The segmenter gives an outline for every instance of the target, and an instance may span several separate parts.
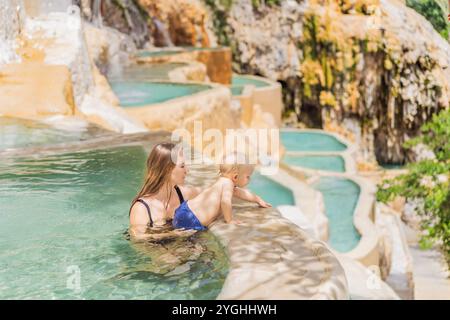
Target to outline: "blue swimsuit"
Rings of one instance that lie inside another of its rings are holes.
[[[189,207],[186,200],[175,210],[174,218],[172,223],[174,228],[179,228],[199,230],[199,231],[208,229],[201,224],[201,223]]]

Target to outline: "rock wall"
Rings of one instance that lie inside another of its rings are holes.
[[[450,45],[433,28],[427,20],[398,0],[327,1],[323,0],[298,1],[286,0],[273,5],[256,5],[250,0],[232,0],[227,8],[220,1],[206,0],[214,17],[217,36],[222,43],[230,45],[233,51],[234,69],[239,72],[257,74],[279,81],[283,84],[286,110],[295,111],[298,119],[309,126],[347,132],[362,147],[361,160],[389,163],[401,163],[415,156],[402,149],[402,143],[418,133],[420,126],[439,110],[449,106],[450,94]]]
[[[8,64],[0,66],[0,84],[2,88],[2,105],[0,113],[9,116],[38,118],[53,115],[72,115],[83,116],[93,122],[118,132],[129,133],[147,130],[142,123],[131,119],[118,105],[118,101],[104,77],[99,71],[96,65],[105,49],[102,45],[101,38],[96,38],[99,44],[89,52],[86,44],[84,28],[85,22],[81,19],[78,7],[70,6],[71,0],[37,2],[33,0],[6,0],[0,8],[1,15],[6,19],[1,21],[2,44],[7,44],[9,49],[20,58],[21,63],[11,63],[10,59],[5,59]],[[114,63],[112,59],[121,49],[122,39],[127,37],[118,35],[118,31],[110,32],[106,29],[98,32],[108,44],[106,48],[107,61]],[[22,17],[20,21],[10,17],[15,12]]]
[[[24,22],[24,14],[21,0],[0,0],[0,66],[7,63],[20,61],[19,56],[15,52],[15,42],[16,38],[19,34]]]
[[[43,13],[35,17],[28,17],[20,36],[18,52],[24,61],[42,62],[51,65],[64,65],[68,66],[71,72],[74,92],[74,97],[76,105],[81,105],[84,97],[93,87],[94,83],[91,68],[91,64],[84,39],[81,20],[78,11],[72,12],[52,12],[48,14]]]
[[[15,64],[8,64],[0,69],[0,115],[6,116],[28,118],[37,118],[54,115],[74,115],[75,107],[73,99],[73,94],[71,76],[69,69],[65,66],[57,65],[52,66],[41,63],[19,63]]]
[[[150,45],[161,47],[170,46],[193,46],[208,47],[217,44],[212,29],[212,22],[207,10],[199,0],[167,0],[163,1],[155,0],[76,0],[75,4],[81,7],[84,19],[97,25],[102,24],[116,29],[122,33],[130,35],[137,47],[141,48]]]
[[[150,27],[155,46],[166,46],[170,44],[180,46],[195,46],[208,47],[212,44],[210,38],[212,33],[208,29],[208,19],[209,17],[205,8],[199,0],[168,0],[164,1],[152,0],[137,0],[142,8],[146,10],[151,18]],[[164,29],[167,30],[170,40],[169,44],[164,37]]]
[[[136,47],[133,39],[129,36],[109,27],[97,27],[90,23],[84,23],[84,37],[86,41],[88,51],[91,58],[101,73],[105,75],[130,63],[130,55],[136,51]]]
[[[80,7],[84,19],[98,26],[102,25],[116,29],[122,33],[127,34],[132,38],[134,42],[138,47],[142,47],[150,40],[148,26],[147,22],[148,18],[144,10],[140,8],[136,0],[75,0],[74,3]]]

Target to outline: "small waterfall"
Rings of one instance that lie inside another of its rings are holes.
[[[158,19],[154,17],[152,19],[158,34],[163,37],[162,38],[163,42],[162,46],[166,46],[173,47],[174,45],[166,28],[164,24]]]
[[[22,4],[20,0],[0,0],[0,65],[20,61],[20,57],[16,54],[14,46],[16,37],[18,36],[23,26],[24,18],[24,12]]]
[[[102,4],[102,0],[93,0],[92,9],[92,23],[98,27],[102,27],[103,23],[102,16],[101,8]]]

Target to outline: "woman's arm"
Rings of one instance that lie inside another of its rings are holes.
[[[136,202],[131,209],[130,214],[130,226],[129,231],[131,236],[136,239],[140,239],[144,237],[146,230],[147,232],[148,225],[150,221],[147,210],[142,203]]]
[[[251,202],[256,203],[260,206],[266,208],[271,207],[271,204],[265,202],[264,200],[247,189],[244,189],[237,187],[234,188],[233,196],[234,196],[240,199]]]

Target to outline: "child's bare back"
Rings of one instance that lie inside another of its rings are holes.
[[[215,183],[206,189],[196,197],[193,199],[188,201],[188,205],[195,214],[202,225],[207,226],[217,219],[221,212],[223,210],[225,221],[227,222],[231,221],[231,206],[234,186],[233,181],[225,177],[220,177]],[[228,212],[228,208],[230,215],[226,215]]]
[[[222,214],[226,223],[237,223],[238,221],[233,219],[232,210],[232,201],[233,195],[241,199],[257,203],[263,207],[270,207],[270,204],[266,203],[259,197],[247,190],[243,189],[249,183],[251,174],[253,173],[254,167],[249,165],[227,164],[220,165],[220,176],[214,184],[207,188],[194,198],[186,202],[183,202],[180,207],[176,209],[172,225],[176,228],[181,228],[199,230],[203,230]]]

